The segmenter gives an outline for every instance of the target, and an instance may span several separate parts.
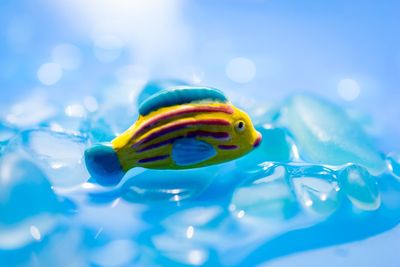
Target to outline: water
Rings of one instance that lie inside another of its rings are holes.
[[[297,1],[249,0],[191,1],[174,0],[156,1],[75,1],[22,1],[3,1],[0,7],[0,267],[36,266],[255,266],[278,267],[295,266],[398,267],[400,204],[400,126],[398,122],[400,91],[400,54],[399,1],[356,1]],[[104,188],[95,184],[87,172],[82,156],[85,149],[97,142],[108,142],[136,121],[138,104],[145,98],[164,87],[176,84],[189,84],[215,87],[225,92],[233,104],[249,113],[258,130],[265,136],[258,148],[242,158],[223,164],[195,170],[175,171],[132,170],[117,188]]]
[[[60,224],[60,214],[66,211],[66,206],[64,201],[53,192],[51,184],[44,173],[32,162],[15,152],[10,152],[1,159],[1,201],[0,212],[1,216],[0,227],[1,231],[0,246],[2,250],[15,250],[41,240]]]
[[[51,116],[35,116],[30,127],[28,123],[5,122],[1,124],[1,143],[2,147],[0,191],[0,260],[8,266],[72,266],[92,266],[147,266],[151,265],[174,266],[248,266],[267,263],[277,258],[312,249],[357,241],[382,233],[394,227],[400,220],[400,186],[397,155],[393,154],[383,157],[364,130],[341,109],[327,101],[311,95],[295,95],[285,100],[272,117],[267,113],[256,127],[263,135],[263,142],[256,150],[237,160],[214,166],[182,171],[133,169],[124,178],[121,184],[114,188],[104,188],[94,183],[85,168],[82,156],[85,149],[94,143],[109,140],[118,133],[126,122],[113,121],[126,107],[122,105],[119,110],[99,101],[98,109],[90,111],[78,105],[57,108]]]
[[[39,129],[37,130],[28,130],[20,133],[21,139],[21,147],[37,164],[41,166],[48,176],[51,181],[53,186],[57,187],[61,186],[61,187],[77,185],[88,180],[88,173],[83,161],[83,154],[88,145],[88,140],[80,136],[71,135],[64,132],[56,132],[45,129]]]

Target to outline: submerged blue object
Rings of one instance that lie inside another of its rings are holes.
[[[125,174],[122,168],[118,159],[117,155],[110,145],[98,144],[90,148],[85,151],[85,160],[87,168],[89,172],[92,177],[96,177],[96,181],[100,184],[106,186],[112,186],[118,184],[124,175]]]
[[[186,138],[178,140],[174,143],[172,149],[172,157],[175,163],[180,166],[185,166],[199,163],[208,159],[209,159],[217,154],[217,151],[213,147],[213,146],[203,141],[196,140],[195,138]]]
[[[364,210],[371,211],[379,209],[381,204],[381,198],[378,186],[377,180],[364,168],[360,166],[352,164],[352,165],[347,166],[340,171],[338,176],[342,189],[346,194],[347,198],[350,200],[353,205],[359,209]]]
[[[228,101],[226,97],[222,92],[218,90],[213,88],[199,87],[193,87],[191,86],[189,91],[187,86],[180,86],[176,87],[172,87],[168,89],[162,91],[150,97],[140,104],[139,109],[139,113],[143,116],[148,114],[153,111],[163,107],[167,107],[175,105],[190,103],[194,101],[211,100],[224,103]]]
[[[2,170],[0,177],[0,226],[5,225],[18,225],[28,218],[43,214],[57,213],[60,208],[60,204],[56,196],[52,190],[49,182],[44,172],[35,164],[23,156],[16,153],[11,153],[2,157],[0,163],[0,170]],[[2,248],[1,241],[0,242],[0,249]]]
[[[368,136],[357,122],[353,121],[343,109],[331,102],[317,96],[309,94],[298,94],[290,97],[286,102],[284,106],[285,112],[281,119],[281,121],[291,134],[296,144],[303,159],[311,163],[333,165],[341,165],[351,163],[366,167],[371,174],[378,175],[384,171],[385,165],[384,159]]]

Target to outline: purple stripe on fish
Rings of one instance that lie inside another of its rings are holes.
[[[218,148],[224,150],[231,150],[236,149],[239,147],[235,145],[218,145]]]
[[[139,163],[147,163],[161,160],[165,159],[169,157],[169,155],[162,155],[158,156],[152,157],[140,159],[136,162]]]
[[[225,132],[212,132],[197,130],[199,131],[193,131],[189,133],[185,136],[190,138],[197,137],[211,137],[217,139],[226,139],[230,137],[229,133]],[[143,152],[152,149],[161,147],[168,144],[172,144],[173,142],[177,140],[186,137],[184,136],[180,136],[169,139],[168,139],[158,143],[155,143],[146,147],[137,150],[137,153]]]
[[[158,143],[153,144],[143,148],[136,151],[138,153],[146,151],[152,149],[161,147],[168,144],[172,144],[175,141],[179,139],[183,138],[183,136],[179,136],[179,137],[172,138]]]
[[[233,114],[234,110],[230,106],[226,105],[222,106],[218,106],[216,107],[210,106],[192,106],[180,108],[179,109],[168,112],[155,116],[142,124],[137,130],[132,137],[132,139],[135,138],[144,132],[151,127],[165,120],[173,118],[179,116],[195,113],[208,112],[220,112],[228,114]]]
[[[146,143],[154,139],[169,133],[186,128],[190,126],[201,125],[209,125],[226,126],[230,125],[229,121],[222,119],[205,119],[203,120],[192,120],[180,121],[168,124],[168,125],[160,129],[153,133],[152,133],[143,139],[136,143],[132,145],[132,148],[135,148],[142,144]]]
[[[197,137],[195,136],[204,137],[212,137],[218,139],[226,139],[230,137],[229,133],[227,132],[214,132],[199,130],[195,131],[193,131],[188,133],[187,136],[190,137]]]

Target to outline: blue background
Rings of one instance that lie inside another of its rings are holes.
[[[175,77],[190,80],[193,75],[200,77],[200,83],[231,90],[266,101],[279,101],[292,92],[308,90],[323,95],[345,106],[354,107],[371,115],[376,126],[375,131],[386,150],[398,150],[400,142],[389,142],[385,139],[396,139],[400,132],[396,119],[399,113],[398,102],[400,98],[399,82],[400,62],[399,47],[400,39],[399,16],[400,4],[396,1],[255,1],[146,1],[119,1],[111,5],[114,10],[92,1],[3,1],[0,5],[0,89],[1,105],[5,106],[39,87],[56,99],[61,93],[64,98],[77,99],[83,95],[96,92],[107,83],[114,86],[119,86],[115,79],[115,72],[120,65],[137,64],[146,69],[147,77]],[[51,50],[60,43],[68,43],[78,46],[83,56],[79,68],[64,74],[58,83],[51,86],[44,86],[37,80],[37,70],[44,63],[51,61]],[[110,25],[116,20],[122,21],[107,32],[126,40],[120,56],[112,62],[99,62],[93,54],[93,32],[99,22]],[[256,67],[256,74],[251,81],[240,84],[230,81],[225,72],[227,63],[234,57],[245,57],[253,61]],[[346,78],[355,79],[362,89],[358,98],[350,102],[345,101],[338,96],[337,89],[338,81]],[[92,15],[88,10],[103,9],[107,10]],[[122,10],[127,10],[126,14],[120,14]],[[124,34],[118,34],[122,27]]]

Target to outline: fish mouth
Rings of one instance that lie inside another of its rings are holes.
[[[262,140],[262,136],[258,131],[257,133],[257,137],[253,144],[254,149],[255,148],[259,146]]]

